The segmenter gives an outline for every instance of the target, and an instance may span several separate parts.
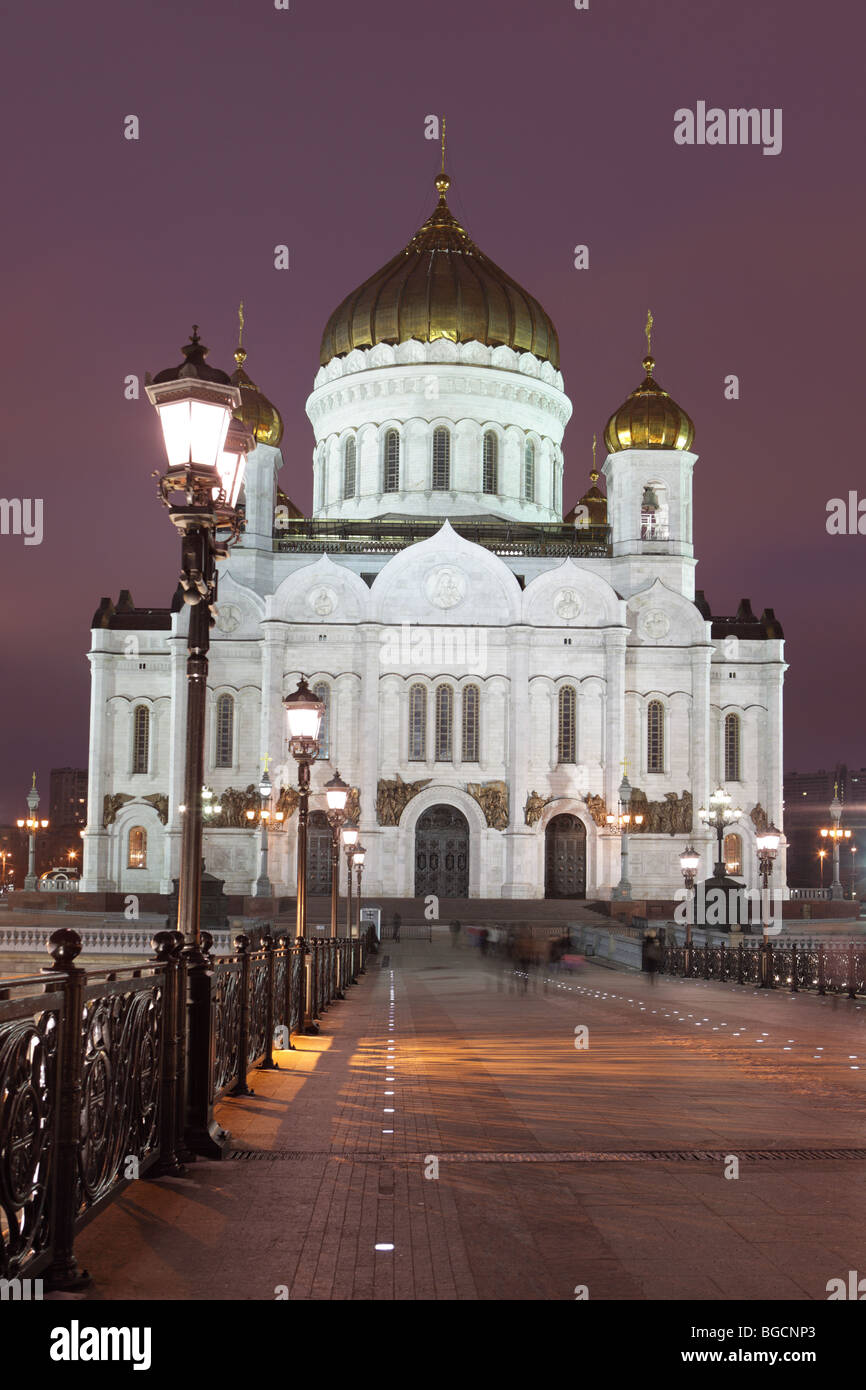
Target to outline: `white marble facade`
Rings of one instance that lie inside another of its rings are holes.
[[[287,754],[283,700],[304,673],[311,686],[328,687],[328,749],[313,770],[313,809],[325,806],[321,788],[336,768],[360,794],[366,896],[416,893],[416,827],[433,806],[455,808],[468,825],[468,894],[473,897],[543,898],[548,825],[569,814],[585,829],[585,895],[607,899],[620,878],[620,839],[603,822],[599,799],[614,813],[623,770],[652,803],[690,793],[695,810],[722,781],[747,813],[740,825],[743,878],[751,888],[758,882],[752,809],[758,806],[781,828],[783,641],[746,625],[730,636],[696,606],[692,521],[693,453],[681,448],[622,448],[604,462],[611,530],[610,550],[554,558],[517,545],[495,553],[451,529],[470,519],[561,524],[563,512],[563,433],[572,409],[559,371],[525,351],[439,339],[354,350],[320,368],[307,407],[315,431],[313,512],[317,521],[437,520],[427,537],[394,552],[345,553],[337,546],[280,549],[277,482],[283,463],[279,449],[261,443],[247,461],[246,534],[221,568],[218,615],[211,648],[205,782],[217,795],[258,782],[266,753],[275,790],[296,784],[296,767]],[[185,726],[186,609],[157,621],[115,616],[93,630],[89,810],[82,890],[168,893],[179,866]],[[695,816],[693,830],[630,836],[630,876],[634,897],[670,898],[681,885],[679,854],[693,840],[711,872],[715,845]],[[250,893],[258,872],[258,833],[245,826],[205,830],[205,864],[234,893]],[[269,873],[276,895],[295,892],[295,815],[270,840]],[[426,783],[406,804],[396,825],[379,823],[376,787],[396,779]],[[489,824],[477,787],[504,783],[508,816]],[[434,486],[434,431],[448,431],[448,486]],[[648,486],[658,498],[658,537],[647,539],[640,508]],[[496,489],[484,488],[484,438],[496,435]],[[409,713],[426,699],[426,741],[412,745]],[[726,716],[738,715],[738,759],[725,765]],[[388,483],[386,448],[396,430],[399,469]],[[443,728],[450,717],[451,742],[437,731],[437,691],[444,685]],[[575,715],[562,757],[561,700]],[[346,448],[351,439],[355,483],[347,497]],[[523,810],[532,793],[541,812],[528,824]],[[650,753],[650,706],[662,739]],[[230,698],[231,726],[217,727]],[[783,851],[775,882],[785,882]]]

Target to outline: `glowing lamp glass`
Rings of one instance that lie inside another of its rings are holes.
[[[183,467],[190,463],[216,470],[219,458],[222,453],[231,416],[230,406],[221,400],[175,399],[156,403],[163,432],[167,458],[170,467]]]

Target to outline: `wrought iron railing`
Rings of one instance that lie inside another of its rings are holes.
[[[76,963],[83,945],[76,931],[66,928],[53,932],[48,942],[53,964],[38,974],[0,979],[0,1278],[11,1280],[43,1274],[49,1289],[75,1290],[88,1281],[74,1259],[74,1240],[81,1226],[137,1177],[183,1172],[182,1160],[197,1152],[219,1157],[229,1136],[211,1120],[213,1101],[227,1095],[248,1095],[248,1071],[274,1066],[275,1038],[290,1049],[292,1034],[319,1030],[315,1018],[365,970],[366,940],[331,939],[309,943],[265,936],[260,949],[253,949],[248,935],[237,936],[232,956],[213,957],[213,937],[202,931],[201,952],[185,952],[179,932],[164,930],[153,936],[154,957],[142,966],[89,973]],[[308,991],[307,974],[315,981],[314,992]]]
[[[725,943],[690,945],[670,944],[665,947],[662,969],[666,973],[691,978],[725,981],[733,980],[742,984],[764,984],[768,987],[788,989],[794,992],[813,990],[820,994],[847,994],[851,999],[866,993],[866,941],[851,941],[828,945],[820,942],[786,941],[768,938],[764,941],[750,940],[729,945]]]

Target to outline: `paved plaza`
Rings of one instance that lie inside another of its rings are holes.
[[[432,942],[385,943],[356,987],[324,1013],[320,1035],[296,1039],[296,1050],[277,1053],[280,1070],[251,1076],[256,1095],[222,1102],[218,1118],[231,1132],[236,1156],[220,1162],[198,1160],[183,1179],[135,1182],[76,1240],[77,1257],[95,1278],[87,1299],[348,1299],[573,1300],[583,1288],[593,1300],[827,1299],[826,1282],[866,1268],[866,1178],[863,1103],[866,1080],[866,1003],[663,978],[659,982],[590,965],[579,975],[521,980],[500,962],[437,935]],[[740,1155],[739,1177],[726,1177],[730,1155]],[[575,1046],[577,1028],[588,1028],[588,1047]]]

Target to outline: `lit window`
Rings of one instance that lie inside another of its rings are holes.
[[[384,446],[383,493],[399,491],[400,440],[397,430],[391,429],[386,432]]]
[[[324,704],[319,740],[319,750],[318,758],[323,759],[328,759],[330,755],[330,687],[325,683],[319,683],[314,688],[314,696]]]
[[[462,695],[462,762],[477,763],[479,759],[479,688],[475,685],[471,685],[464,688]]]
[[[494,431],[487,431],[484,436],[483,443],[483,482],[482,489],[485,494],[498,494],[498,439]]]
[[[133,773],[148,773],[149,743],[149,710],[144,706],[137,706],[134,711],[133,728],[133,762],[132,769]]]
[[[215,767],[227,768],[232,766],[233,745],[234,701],[232,696],[228,694],[222,694],[217,699],[216,708]]]
[[[132,868],[147,868],[147,836],[144,828],[136,826],[130,829],[128,839],[128,856],[127,867]]]
[[[432,486],[433,490],[447,490],[450,486],[450,431],[444,427],[438,427],[433,432]]]
[[[528,439],[525,444],[524,459],[524,499],[533,502],[535,499],[535,444]]]
[[[736,714],[726,715],[724,731],[725,781],[740,781],[740,717]]]
[[[453,688],[447,685],[440,685],[436,691],[435,718],[435,761],[452,761],[453,697]]]
[[[344,450],[343,495],[344,499],[354,499],[356,491],[356,440],[350,436],[345,443]]]
[[[732,833],[724,836],[723,847],[724,860],[727,873],[733,875],[741,875],[743,858],[742,839],[740,835]]]
[[[422,761],[426,759],[427,692],[423,685],[415,684],[410,688],[409,705],[409,760],[417,760]]]
[[[660,773],[664,772],[664,706],[660,701],[654,700],[649,703],[647,711],[647,771]]]
[[[557,763],[576,763],[576,692],[574,687],[566,686],[560,689],[558,700],[558,740]]]

